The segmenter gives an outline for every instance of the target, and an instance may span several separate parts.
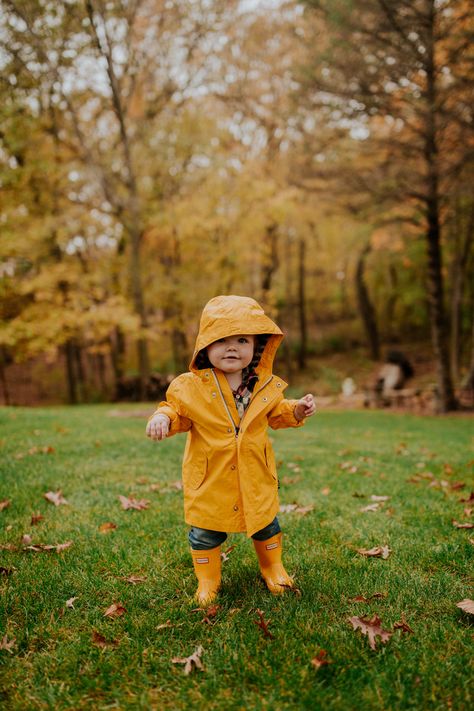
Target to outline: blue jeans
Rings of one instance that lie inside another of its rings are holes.
[[[227,533],[194,527],[192,527],[189,532],[188,536],[190,545],[193,550],[206,550],[214,548],[222,544],[227,539]],[[281,529],[276,516],[273,521],[262,529],[253,534],[252,538],[259,541],[263,541],[268,539],[281,532]]]

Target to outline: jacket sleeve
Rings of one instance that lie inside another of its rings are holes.
[[[298,401],[295,399],[293,400],[281,399],[276,405],[268,414],[268,421],[269,425],[272,429],[276,429],[292,427],[300,427],[304,425],[305,420],[297,420],[294,414],[294,409]]]
[[[170,420],[170,427],[168,437],[179,433],[188,431],[192,427],[192,422],[190,418],[186,416],[185,408],[180,397],[180,384],[178,378],[170,384],[166,393],[166,400],[159,403],[155,412],[151,415],[149,419],[158,414],[163,414],[168,416]]]

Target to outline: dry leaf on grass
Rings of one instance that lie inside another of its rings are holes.
[[[466,484],[463,482],[457,481],[459,482],[453,482],[450,486],[451,489],[454,490],[459,490],[465,488]]]
[[[108,533],[116,529],[117,529],[117,524],[116,524],[112,522],[105,522],[99,526],[99,532],[103,534]]]
[[[349,602],[362,602],[366,603],[370,601],[372,599],[379,599],[384,598],[388,595],[386,593],[376,592],[371,595],[367,597],[364,595],[359,595],[353,598],[349,598]]]
[[[184,674],[189,675],[193,670],[198,669],[203,672],[204,670],[201,659],[203,653],[203,649],[200,644],[195,650],[193,654],[185,658],[175,657],[171,660],[173,664],[184,664]]]
[[[114,618],[117,617],[124,615],[126,611],[126,608],[125,608],[119,604],[115,603],[113,603],[103,614],[103,616],[108,617]]]
[[[474,528],[474,523],[469,522],[461,523],[455,520],[452,520],[452,524],[455,528],[460,529],[470,529]]]
[[[13,654],[13,649],[16,645],[16,638],[14,638],[10,640],[8,640],[7,635],[6,633],[0,641],[0,650],[4,650],[9,652],[9,653]]]
[[[362,512],[375,512],[379,510],[381,504],[379,503],[373,503],[359,509],[361,513]]]
[[[101,634],[93,630],[92,639],[93,644],[101,648],[114,647],[118,646],[119,643],[118,640],[108,640]]]
[[[29,455],[42,454],[50,454],[55,453],[55,449],[51,446],[33,446],[33,447],[29,449],[28,453]]]
[[[133,585],[135,585],[141,583],[146,582],[147,578],[147,576],[139,576],[131,575],[127,577],[120,577],[119,579],[123,580]]]
[[[158,631],[163,629],[172,628],[176,625],[170,622],[170,620],[167,620],[166,623],[163,623],[155,627],[157,628],[154,628]]]
[[[44,494],[44,498],[48,501],[56,506],[68,504],[68,501],[62,496],[62,492],[63,491],[59,490],[55,492],[50,491]]]
[[[22,545],[30,545],[32,542],[32,537],[28,534],[24,534],[21,541]]]
[[[474,601],[469,599],[465,599],[455,604],[457,607],[470,614],[474,614]]]
[[[142,499],[138,500],[133,498],[129,498],[121,495],[119,495],[119,499],[124,510],[142,510],[147,509],[150,503],[148,500]]]
[[[262,631],[265,637],[265,638],[274,639],[274,635],[270,632],[268,628],[271,620],[265,620],[263,611],[257,609],[256,612],[259,617],[258,621],[254,620],[254,622]]]
[[[459,502],[463,503],[467,503],[474,502],[474,491],[471,491],[469,496],[465,498],[461,498],[460,497]]]
[[[70,609],[75,609],[74,606],[74,601],[78,599],[78,597],[76,596],[68,599],[65,604],[66,604],[66,607]]]
[[[375,502],[384,502],[390,500],[391,497],[390,496],[382,495],[371,495],[370,499]]]
[[[389,640],[393,633],[387,630],[384,630],[381,625],[381,620],[376,614],[371,618],[363,618],[356,616],[354,616],[348,619],[354,630],[360,629],[362,633],[368,637],[370,646],[372,650],[376,650],[376,638],[380,637],[381,643],[385,643]]]
[[[315,656],[311,661],[312,666],[318,669],[331,663],[331,661],[327,659],[327,651],[321,648]]]
[[[236,546],[234,545],[229,546],[224,552],[221,552],[221,559],[222,563],[227,562],[229,559],[229,554],[234,550]]]
[[[406,621],[404,616],[402,613],[402,618],[400,622],[395,622],[393,626],[393,629],[399,629],[403,632],[409,634],[413,634],[414,632],[413,630]]]
[[[17,570],[15,567],[11,567],[9,568],[1,566],[0,567],[0,575],[10,576],[8,575],[10,575]]]
[[[211,625],[213,625],[212,619],[216,616],[218,612],[221,608],[221,605],[215,604],[217,605],[212,605],[208,607],[205,611],[205,615],[203,619],[201,621],[206,624]]]
[[[286,476],[282,476],[279,480],[281,484],[286,485],[291,485],[300,481],[302,477],[298,476],[292,477]]]
[[[2,500],[4,501],[0,501],[0,511],[4,510],[5,509],[10,506],[11,502],[10,500]]]
[[[383,559],[387,559],[392,551],[388,546],[377,546],[370,549],[357,549],[358,553],[366,557],[382,557]]]
[[[32,526],[37,525],[40,521],[44,519],[44,518],[41,514],[37,513],[38,514],[32,514],[30,524]]]
[[[305,515],[310,512],[314,510],[314,505],[302,506],[298,504],[294,503],[292,504],[280,505],[279,511],[283,513],[295,513],[301,515]]]
[[[328,496],[330,493],[330,487],[324,487],[321,491],[320,493],[325,496]],[[324,651],[323,649],[322,651]]]
[[[23,550],[26,551],[40,552],[45,551],[53,551],[60,552],[72,546],[73,542],[68,540],[67,542],[60,544],[36,544],[24,546]]]

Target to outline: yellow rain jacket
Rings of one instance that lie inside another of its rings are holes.
[[[160,403],[155,413],[165,414],[171,419],[169,436],[182,432],[188,432],[183,463],[183,481],[185,520],[189,525],[212,530],[231,532],[246,532],[249,537],[270,523],[277,514],[279,506],[277,474],[274,454],[267,433],[268,425],[274,429],[302,426],[303,422],[295,419],[294,410],[297,400],[285,400],[282,393],[288,384],[272,373],[274,356],[283,336],[282,332],[253,299],[239,296],[219,296],[212,299],[204,308],[189,372],[182,374],[172,381],[166,395],[166,401]],[[197,369],[196,362],[199,352],[218,339],[239,334],[270,334],[256,369],[258,377],[248,406],[240,422],[231,388],[221,370],[212,368]]]

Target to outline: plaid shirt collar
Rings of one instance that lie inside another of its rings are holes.
[[[241,419],[250,401],[254,387],[258,380],[258,376],[253,369],[243,377],[243,378],[241,383],[237,389],[232,391],[239,416]]]

